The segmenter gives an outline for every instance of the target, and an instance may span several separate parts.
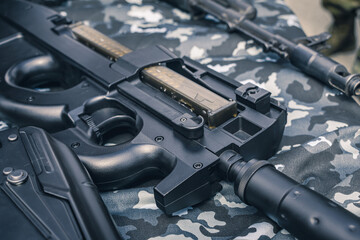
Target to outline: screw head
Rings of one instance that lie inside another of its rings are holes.
[[[10,134],[8,137],[8,141],[13,142],[17,140],[18,138],[19,137],[15,134]]]
[[[89,87],[89,83],[88,82],[84,82],[81,87],[84,88]]]
[[[5,167],[3,170],[3,174],[6,175],[10,174],[14,169],[11,167]]]
[[[35,97],[31,96],[29,96],[26,100],[29,102],[31,102],[35,100]]]
[[[195,163],[193,164],[193,168],[197,169],[201,169],[203,166],[204,165],[200,162]]]
[[[315,217],[313,217],[310,219],[310,223],[313,225],[318,225],[320,221],[319,218]]]
[[[23,175],[24,174],[22,170],[16,170],[11,173],[11,178],[15,180],[16,180],[20,179]]]
[[[15,185],[19,185],[23,183],[27,180],[28,176],[28,173],[24,170],[18,169],[19,170],[12,171],[7,177],[7,181]]]
[[[356,227],[355,225],[351,224],[348,226],[348,228],[351,232],[355,232],[357,228]]]
[[[296,192],[295,190],[292,194],[292,196],[295,200],[296,199],[302,194],[300,192],[296,190]]]
[[[181,119],[180,117],[180,122],[183,122],[187,121],[187,118],[183,117]]]
[[[74,149],[78,148],[80,145],[80,143],[79,142],[75,142],[71,144],[71,147]]]
[[[153,139],[157,142],[162,142],[164,139],[164,137],[162,136],[158,136]]]

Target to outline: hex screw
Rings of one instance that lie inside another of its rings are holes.
[[[18,138],[19,137],[15,134],[10,134],[8,137],[8,141],[13,142],[17,140]]]
[[[29,103],[30,102],[34,101],[35,97],[31,96],[30,96],[26,99]]]
[[[183,117],[181,119],[180,117],[180,122],[183,122],[187,121],[187,118]]]
[[[197,162],[193,164],[193,168],[197,169],[201,169],[203,166],[203,164],[201,162]]]
[[[81,87],[84,88],[89,87],[89,83],[88,82],[84,82]]]
[[[5,167],[3,170],[3,174],[6,175],[10,174],[14,169],[11,167]]]
[[[80,143],[79,142],[75,142],[71,144],[71,147],[74,149],[78,148],[80,145]]]
[[[157,142],[162,142],[164,139],[164,137],[162,136],[158,136],[153,139]]]

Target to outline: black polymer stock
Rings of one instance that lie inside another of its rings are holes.
[[[120,238],[111,218],[96,188],[88,174],[76,155],[66,146],[52,137],[43,130],[35,127],[26,127],[21,129],[14,128],[0,132],[0,215],[0,230],[2,239],[51,239],[58,240],[105,239],[114,240]]]
[[[359,218],[322,196],[297,183],[278,171],[268,162],[255,160],[270,158],[276,151],[281,139],[286,121],[286,108],[270,97],[270,92],[251,84],[241,84],[186,58],[180,59],[163,47],[157,46],[132,51],[95,30],[80,23],[74,24],[68,19],[45,7],[21,1],[0,1],[0,57],[3,61],[0,67],[0,115],[20,125],[33,125],[43,128],[74,151],[85,166],[99,190],[109,190],[132,186],[155,177],[164,178],[153,188],[157,206],[167,214],[204,201],[219,191],[219,180],[224,179],[234,182],[236,194],[245,202],[253,205],[265,212],[272,219],[298,237],[305,239],[359,239],[360,231]]]
[[[263,47],[264,51],[271,51],[283,58],[289,60],[291,64],[295,66],[305,73],[311,76],[327,85],[337,89],[353,99],[360,106],[360,74],[350,74],[345,67],[339,63],[315,51],[327,47],[326,42],[330,37],[330,34],[325,33],[315,36],[302,38],[294,41],[291,41],[277,34],[274,34],[260,27],[251,21],[256,17],[256,9],[243,0],[165,0],[168,2],[186,11],[190,12],[195,16],[206,14],[211,14],[228,25],[230,31],[237,31],[253,39]]]

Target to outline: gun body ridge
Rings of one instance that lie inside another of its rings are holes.
[[[168,214],[198,203],[210,197],[219,190],[218,180],[225,179],[235,182],[235,191],[243,201],[255,205],[280,224],[305,239],[332,239],[328,237],[355,239],[359,237],[360,231],[349,232],[347,228],[350,223],[360,230],[359,218],[339,207],[335,209],[324,207],[317,211],[318,218],[326,220],[320,229],[309,225],[314,210],[328,203],[327,199],[303,187],[274,169],[265,161],[258,161],[254,159],[267,159],[275,153],[280,142],[286,121],[286,108],[270,97],[270,93],[252,84],[241,84],[186,58],[182,59],[160,46],[150,47],[133,51],[84,25],[72,23],[69,19],[41,6],[21,1],[0,1],[0,59],[6,59],[0,67],[0,111],[1,115],[20,125],[34,125],[45,129],[54,137],[73,149],[88,171],[96,185],[102,190],[110,190],[130,186],[155,177],[164,177],[154,188],[155,201],[158,207]],[[303,198],[292,198],[292,190],[303,194]],[[297,220],[302,222],[301,232],[296,232]],[[268,190],[273,187],[277,189],[277,195]],[[303,205],[308,211],[299,213]],[[287,220],[281,219],[282,213],[288,216]],[[285,212],[273,212],[274,208]],[[335,224],[338,228],[329,228]]]
[[[65,240],[76,239],[120,239],[112,220],[97,190],[87,172],[74,153],[62,143],[53,138],[43,130],[35,127],[27,127],[20,129],[14,128],[0,133],[0,184],[1,234],[3,239],[61,239]]]

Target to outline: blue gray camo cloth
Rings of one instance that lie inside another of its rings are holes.
[[[279,151],[270,161],[282,172],[333,200],[360,217],[360,108],[351,100],[338,91],[325,86],[300,72],[285,61],[270,53],[265,53],[254,41],[236,33],[227,33],[225,26],[209,15],[201,20],[192,20],[188,14],[161,1],[149,0],[93,0],[81,1],[77,0],[68,2],[55,10],[66,12],[69,17],[76,21],[84,21],[88,24],[132,49],[138,49],[156,44],[162,44],[180,56],[187,56],[242,83],[252,82],[271,92],[273,97],[285,104],[288,109],[288,117],[284,135]],[[177,239],[181,240],[200,239],[235,239],[239,240],[264,239],[284,240],[295,239],[285,230],[280,228],[255,208],[244,204],[234,195],[232,186],[225,182],[221,182],[223,189],[212,198],[200,204],[180,211],[169,217],[155,206],[151,183],[140,187],[103,193],[102,197],[114,219],[118,229],[124,239],[149,239],[154,240]],[[253,0],[252,2],[258,11],[258,16],[255,22],[269,31],[280,34],[290,39],[305,36],[297,19],[282,0]],[[6,128],[5,123],[0,122],[0,128]]]

